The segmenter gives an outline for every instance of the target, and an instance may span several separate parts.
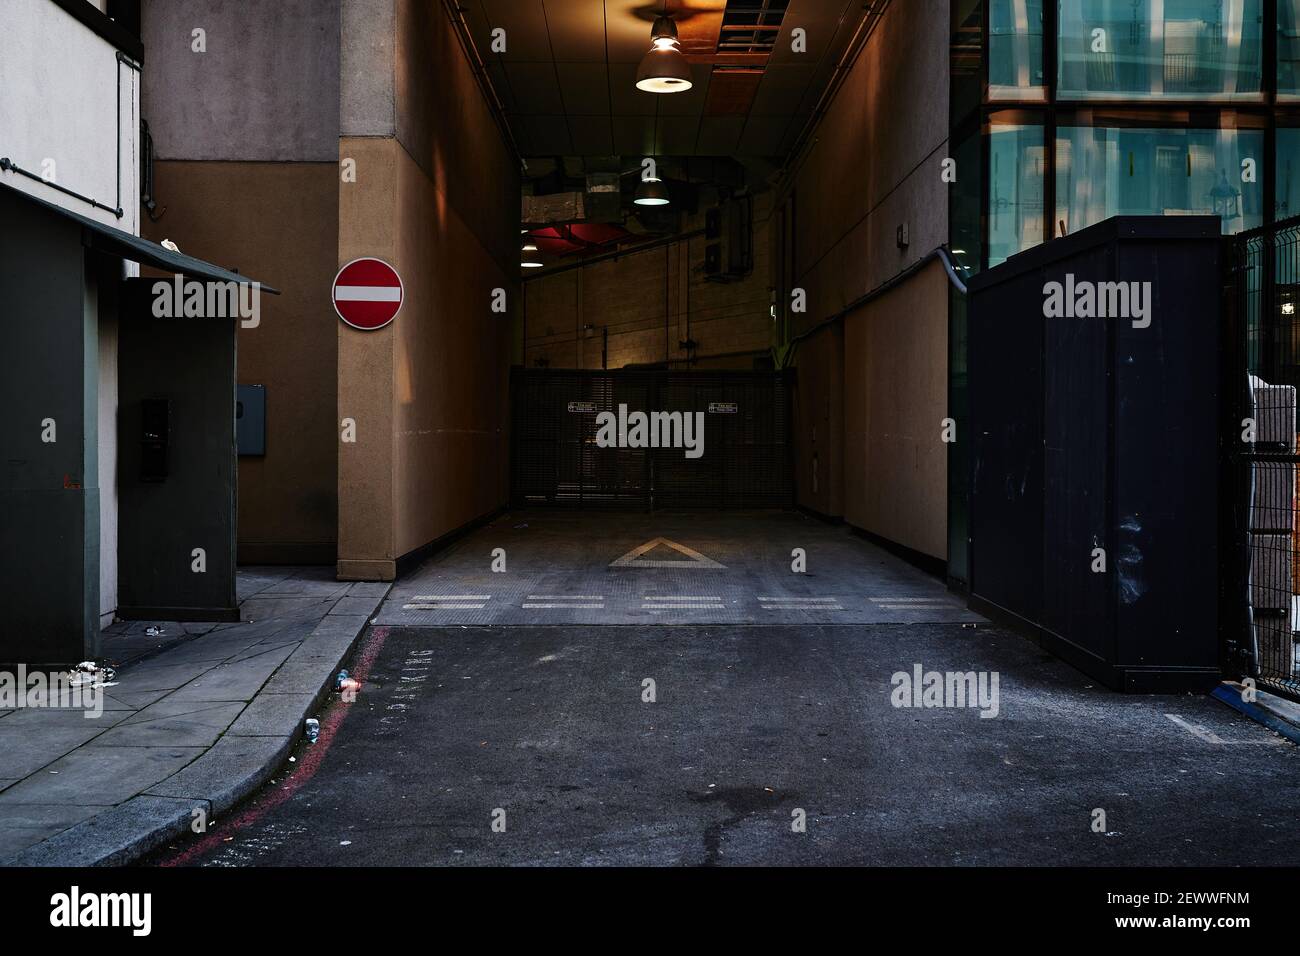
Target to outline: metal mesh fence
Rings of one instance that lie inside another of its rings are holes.
[[[1300,325],[1295,314],[1300,295],[1300,219],[1292,219],[1236,237],[1232,242],[1225,327],[1224,370],[1224,490],[1228,504],[1224,514],[1224,642],[1227,669],[1293,696],[1300,696],[1300,647],[1295,639],[1300,631],[1300,524],[1298,520],[1297,389],[1300,384]]]
[[[794,499],[791,454],[789,373],[729,371],[623,370],[559,370],[515,368],[512,373],[512,500],[515,506],[550,505],[589,508],[677,508],[752,509],[789,507]],[[606,448],[597,442],[599,413],[618,414],[622,405],[627,413],[662,413],[703,416],[703,438],[699,457],[689,457],[679,443],[667,442],[661,447],[637,447],[635,438]]]

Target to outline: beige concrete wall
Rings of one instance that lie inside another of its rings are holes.
[[[158,161],[155,166],[156,193],[162,215],[157,223],[146,220],[142,232],[152,240],[172,239],[185,253],[239,270],[282,291],[281,296],[262,295],[260,325],[238,330],[238,382],[267,386],[266,456],[239,458],[238,524],[239,560],[244,563],[333,563],[337,520],[336,464],[339,443],[334,420],[337,344],[330,288],[337,267],[338,175],[335,163],[257,163]]]
[[[798,163],[784,206],[793,224],[792,285],[807,291],[808,312],[790,317],[793,334],[811,330],[910,267],[947,240],[947,188],[939,179],[948,137],[948,5],[938,0],[892,3],[828,107]],[[795,451],[799,503],[940,558],[946,553],[946,461],[942,445],[925,451],[907,442],[929,435],[938,444],[940,411],[946,402],[947,300],[933,291],[932,269],[835,327],[813,332],[797,351],[799,424]],[[814,489],[809,476],[814,456],[821,462],[842,462],[840,480]],[[835,419],[823,406],[833,399],[841,382],[843,429],[826,437],[811,425]],[[921,376],[911,363],[923,353],[934,370]],[[899,249],[895,231],[906,222],[911,245]],[[924,434],[919,430],[921,409],[934,420]]]
[[[770,192],[754,197],[754,270],[740,282],[710,282],[703,274],[706,240],[701,235],[525,282],[525,364],[532,368],[541,360],[553,368],[601,368],[601,326],[608,328],[608,367],[684,361],[688,355],[678,345],[689,338],[697,342],[695,368],[752,368],[755,356],[767,354],[773,342],[769,291],[771,287]],[[703,224],[703,214],[684,226],[688,232]],[[590,335],[582,332],[588,324],[596,328]]]
[[[357,443],[341,445],[339,456],[339,578],[393,580],[398,559],[459,529],[503,505],[508,495],[508,396],[509,330],[520,301],[518,281],[518,173],[441,6],[406,0],[343,0],[344,45],[340,158],[356,161],[356,182],[339,182],[338,265],[365,255],[383,259],[397,268],[406,289],[402,309],[393,324],[376,332],[360,332],[338,323],[338,416],[356,421]],[[509,312],[491,312],[493,289],[506,289]]]
[[[850,523],[930,556],[942,558],[946,555],[946,446],[941,441],[941,420],[946,417],[947,371],[946,353],[948,280],[941,263],[934,262],[917,276],[848,316],[844,323],[844,518]]]

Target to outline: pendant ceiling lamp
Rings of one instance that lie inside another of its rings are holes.
[[[639,184],[634,197],[634,204],[644,206],[661,206],[670,204],[670,195],[668,189],[662,181],[657,179],[642,180]]]
[[[687,91],[692,87],[690,66],[681,50],[675,21],[666,16],[656,18],[652,32],[652,47],[642,59],[637,74],[636,87],[643,91],[655,93],[673,93]]]
[[[524,268],[539,268],[544,265],[537,245],[531,241],[526,241],[522,247],[521,258],[521,266]]]

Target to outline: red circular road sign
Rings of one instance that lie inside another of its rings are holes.
[[[400,309],[404,298],[404,288],[398,273],[387,263],[375,258],[359,258],[345,265],[336,275],[332,290],[333,304],[340,318],[348,325],[361,330],[377,330],[392,322]]]

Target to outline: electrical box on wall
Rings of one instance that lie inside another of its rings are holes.
[[[752,198],[745,196],[727,200],[706,212],[705,239],[705,275],[712,281],[735,281],[750,275],[753,270]]]
[[[236,413],[236,438],[239,456],[265,456],[266,390],[265,385],[249,385],[239,384],[237,388]]]
[[[141,450],[140,481],[145,482],[162,482],[168,477],[168,451],[170,432],[170,401],[165,398],[146,398],[141,401]]]

